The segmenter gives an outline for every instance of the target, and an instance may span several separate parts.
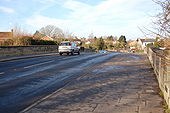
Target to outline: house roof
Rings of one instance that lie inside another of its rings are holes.
[[[137,44],[137,41],[135,40],[131,40],[133,41],[129,41],[128,44],[128,45],[133,46]]]
[[[41,40],[55,40],[49,36],[43,36],[45,37],[41,38]]]
[[[142,43],[147,42],[154,42],[156,40],[154,39],[140,39]]]

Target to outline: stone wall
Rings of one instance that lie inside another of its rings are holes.
[[[37,46],[0,46],[0,57],[15,56],[19,56],[33,54],[45,53],[54,52],[58,52],[58,46],[56,45],[39,45]]]
[[[147,48],[147,50],[146,51],[151,64],[155,72],[159,85],[159,86],[162,91],[164,95],[164,98],[167,103],[169,108],[170,108],[170,50],[161,50],[157,48]]]
[[[47,53],[54,52],[58,52],[58,46],[56,45],[39,45],[35,46],[0,46],[0,57],[16,56],[20,56],[25,55],[34,54]],[[95,50],[91,49],[81,48],[81,52],[95,52]]]
[[[80,48],[80,52],[87,52],[85,53],[92,52],[96,52],[96,50],[94,49],[90,49],[82,47]]]

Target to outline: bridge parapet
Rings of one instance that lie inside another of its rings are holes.
[[[158,48],[148,48],[147,50],[147,54],[151,64],[155,72],[159,85],[159,86],[163,93],[165,101],[167,102],[169,109],[170,107],[170,50],[168,49],[162,50]]]
[[[0,58],[3,57],[19,56],[26,55],[33,55],[43,53],[44,53],[58,52],[58,46],[56,45],[34,45],[30,46],[0,46]],[[93,49],[81,48],[81,52],[95,52],[95,50]]]
[[[32,46],[0,46],[0,57],[6,57],[15,56],[19,56],[33,54],[47,53],[52,52],[58,52],[58,46],[56,45],[36,45]]]

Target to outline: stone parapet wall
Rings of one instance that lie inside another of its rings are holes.
[[[16,56],[19,56],[33,54],[45,53],[54,52],[58,52],[58,46],[56,45],[39,45],[37,46],[0,46],[0,57]]]
[[[94,49],[90,49],[82,47],[80,48],[80,52],[87,52],[85,53],[92,52],[96,52],[96,50]]]
[[[167,103],[169,108],[170,108],[170,50],[161,50],[157,48],[147,48],[146,52],[150,61],[151,64],[155,72],[159,85],[159,86],[162,91],[164,95],[164,98]]]
[[[58,46],[56,45],[39,45],[35,46],[0,46],[0,57],[3,57],[16,56],[28,55],[33,54],[47,53],[54,52],[58,52]],[[81,48],[81,50],[79,51],[84,52],[95,52],[95,50],[91,49]]]

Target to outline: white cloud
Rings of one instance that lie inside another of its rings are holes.
[[[34,1],[45,4],[50,4],[59,3],[57,4],[63,3],[63,0],[32,0]]]
[[[142,3],[148,3],[148,0],[130,0],[132,1],[126,0],[106,0],[102,2],[95,6],[91,6],[91,5],[76,1],[77,0],[66,0],[63,4],[59,4],[63,7],[69,10],[71,10],[70,11],[69,15],[65,18],[64,19],[52,18],[39,15],[35,15],[27,20],[27,24],[31,25],[38,28],[51,24],[62,28],[63,29],[68,29],[76,33],[76,35],[83,36],[88,36],[89,33],[94,32],[94,34],[98,36],[103,35],[117,35],[126,34],[130,37],[134,37],[139,38],[136,36],[141,35],[140,30],[139,32],[138,27],[143,25],[144,24],[149,24],[150,20],[147,15],[146,9],[143,8],[145,4]],[[56,0],[42,0],[45,1],[58,1]],[[140,10],[137,8],[141,8]],[[150,5],[149,8],[151,7]]]
[[[72,0],[68,0],[63,4],[63,8],[64,7],[71,10],[76,11],[78,11],[80,8],[80,10],[85,9],[89,9],[91,6],[87,4],[80,2]]]
[[[66,20],[51,18],[39,15],[37,15],[35,16],[30,18],[26,20],[27,24],[28,24],[34,27],[39,28],[43,27],[47,25],[54,25],[59,26],[63,28],[65,27],[70,23],[72,22],[70,20]]]
[[[0,11],[2,11],[6,13],[15,13],[15,11],[13,9],[2,6],[0,6]]]
[[[55,2],[55,0],[32,0],[34,1],[42,3],[48,3]]]

